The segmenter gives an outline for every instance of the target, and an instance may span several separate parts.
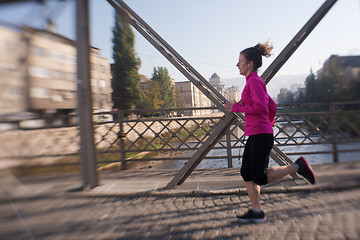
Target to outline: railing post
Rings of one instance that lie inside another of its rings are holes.
[[[337,134],[336,111],[336,104],[333,102],[331,102],[330,105],[330,125],[332,137],[332,146],[333,158],[333,162],[336,163],[338,162],[338,158],[337,143]]]
[[[76,29],[77,67],[77,75],[78,107],[77,109],[79,117],[80,133],[80,138],[81,150],[80,148],[82,170],[84,189],[90,188],[91,189],[98,186],[98,178],[96,168],[96,151],[94,143],[94,132],[92,116],[92,103],[90,77],[90,64],[89,51],[90,47],[89,42],[89,0],[78,0],[76,7],[76,18],[77,20]]]
[[[227,154],[228,168],[232,168],[233,167],[232,162],[232,156],[231,141],[231,137],[230,132],[231,134],[230,128],[232,127],[229,127],[229,129],[226,134],[226,142]]]
[[[126,169],[126,159],[125,142],[125,136],[126,138],[124,131],[124,113],[125,112],[121,111],[119,112],[118,112],[119,130],[120,145],[121,159],[121,169],[124,170]]]

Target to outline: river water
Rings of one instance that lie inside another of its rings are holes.
[[[285,146],[278,146],[282,151],[288,154],[289,158],[295,161],[299,156],[304,156],[311,165],[333,163],[333,156],[331,153],[325,154],[306,154],[308,155],[300,154],[291,155],[288,153],[312,152],[331,151],[333,145],[329,144],[319,144],[315,145],[307,145]],[[338,153],[338,162],[360,161],[360,142],[353,143],[337,144],[338,150],[342,150],[357,149],[358,151],[354,152]],[[201,162],[197,168],[227,168],[228,166],[227,159],[205,159]],[[165,161],[156,168],[164,169],[181,169],[187,161],[183,160],[177,160],[175,161]],[[214,149],[209,152],[208,156],[226,156],[226,149]],[[237,168],[241,166],[241,159],[236,159],[234,158],[232,163],[233,167]],[[190,157],[195,151],[184,151],[183,153],[177,156],[186,157]],[[232,154],[238,156],[240,150],[242,155],[243,148],[237,148],[232,150]],[[278,165],[274,160],[270,159],[269,166],[276,166]]]

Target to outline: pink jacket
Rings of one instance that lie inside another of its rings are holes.
[[[272,128],[274,121],[277,107],[276,104],[268,94],[266,88],[266,86],[262,78],[258,76],[257,72],[255,71],[246,76],[246,84],[242,93],[241,99],[241,103],[239,102],[234,104],[232,110],[234,112],[241,112],[245,113],[245,135],[249,136],[257,134],[265,134],[263,133],[273,134],[273,128]]]

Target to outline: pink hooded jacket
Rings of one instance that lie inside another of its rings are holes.
[[[241,103],[239,102],[234,104],[232,110],[234,112],[241,112],[245,113],[245,135],[249,136],[257,134],[273,134],[273,126],[275,118],[277,108],[276,104],[268,94],[266,88],[266,86],[262,78],[258,76],[257,72],[255,71],[246,76],[246,84],[242,93],[241,99]]]

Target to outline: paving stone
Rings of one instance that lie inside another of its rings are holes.
[[[261,202],[267,217],[267,222],[259,224],[242,224],[236,221],[235,216],[246,211],[250,206],[249,198],[245,194],[238,191],[224,191],[220,194],[200,194],[192,195],[188,192],[181,194],[175,191],[170,194],[155,194],[107,196],[102,194],[92,195],[76,195],[69,194],[57,195],[51,194],[38,196],[22,197],[16,196],[12,199],[3,197],[0,202],[0,233],[1,239],[31,239],[31,234],[37,239],[190,239],[303,239],[360,239],[360,210],[359,206],[360,190],[360,185],[338,185],[344,177],[335,176],[336,181],[329,183],[325,189],[320,185],[310,189],[306,188],[289,191],[278,191],[262,193]],[[354,179],[360,178],[357,172],[350,168],[352,172]],[[325,173],[327,180],[337,172]],[[42,188],[50,190],[56,192],[53,188]],[[348,174],[345,179],[350,179]]]

